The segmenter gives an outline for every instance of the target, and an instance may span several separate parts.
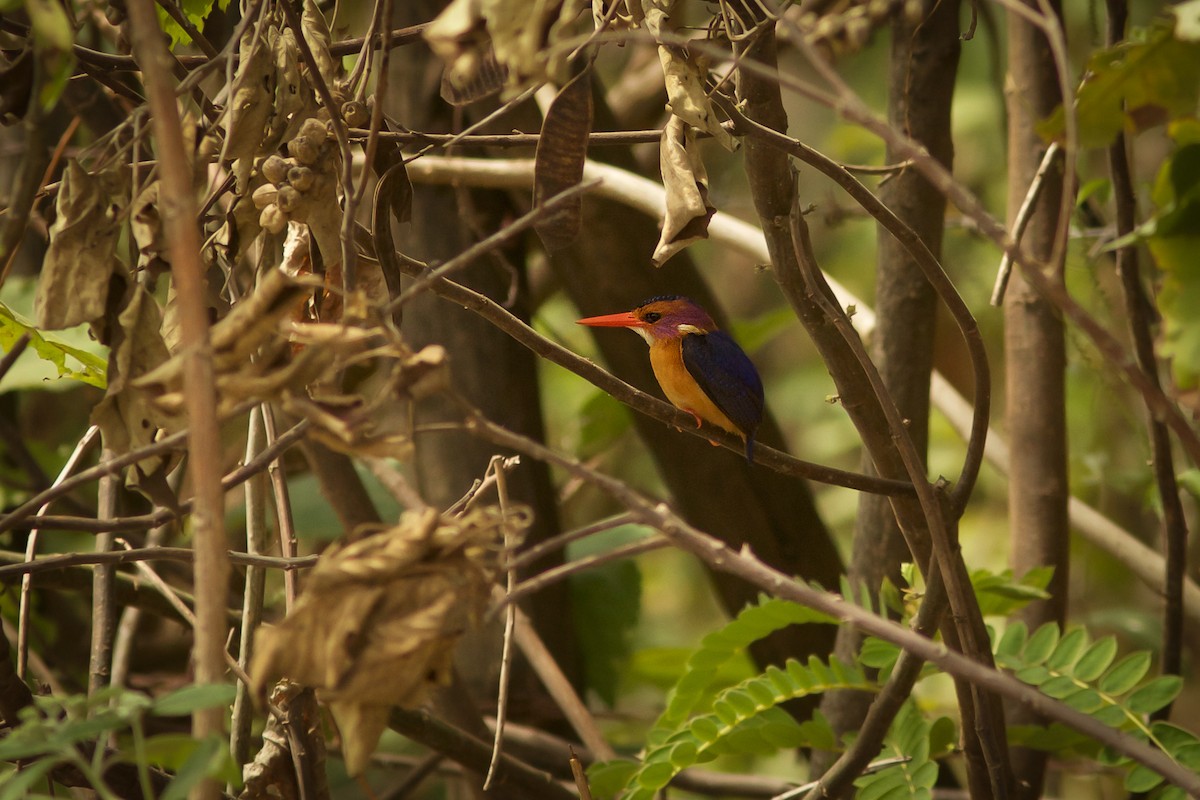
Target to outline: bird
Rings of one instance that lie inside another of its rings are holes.
[[[662,295],[646,300],[631,311],[579,319],[578,324],[595,327],[625,327],[640,335],[648,344],[653,371],[667,399],[674,405],[692,415],[699,429],[702,419],[738,436],[744,441],[746,460],[752,463],[755,435],[764,411],[764,392],[760,376],[752,361],[730,335],[719,329],[709,314],[694,301],[680,295]]]

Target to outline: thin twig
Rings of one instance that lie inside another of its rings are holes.
[[[62,570],[79,566],[103,564],[110,565],[162,560],[194,563],[196,556],[194,551],[188,547],[157,547],[132,548],[102,552],[84,552],[45,557],[31,561],[24,561],[0,565],[0,581],[17,575],[36,574]],[[231,564],[242,566],[250,566],[290,571],[311,568],[317,563],[318,555],[289,557],[258,555],[235,551],[226,551],[226,555]],[[0,551],[7,556],[6,551]]]
[[[101,563],[93,572],[91,631],[91,640],[89,652],[88,693],[89,699],[109,685],[112,657],[112,640],[116,622],[116,611],[113,600],[114,586],[113,566]],[[101,479],[98,488],[97,515],[103,517],[113,517],[117,515],[118,496],[121,486],[115,477],[110,475]],[[114,534],[106,530],[95,537],[94,549],[97,554],[102,554],[112,549]],[[100,709],[97,705],[92,711],[97,714]]]
[[[262,409],[265,433],[268,446],[265,452],[270,451],[274,453],[267,466],[272,488],[274,501],[273,506],[277,533],[279,537],[281,554],[286,558],[295,558],[297,551],[297,541],[288,485],[282,462],[282,453],[277,447],[279,440],[286,437],[290,431],[285,433],[283,437],[277,436],[273,408],[264,402]],[[296,575],[290,570],[284,573],[285,599],[285,611],[290,612],[295,603],[298,593]]]
[[[246,571],[242,610],[242,621],[238,650],[238,664],[247,670],[253,654],[254,637],[262,620],[266,570],[260,566],[247,566]],[[266,488],[261,474],[248,479],[244,484],[246,531],[246,552],[251,555],[262,555],[267,550],[270,532],[265,520]],[[253,700],[248,686],[238,683],[230,723],[230,751],[237,765],[244,765],[250,760],[250,740],[253,717]],[[266,438],[261,406],[250,411],[248,422],[245,463],[252,463],[265,446]]]
[[[542,571],[510,588],[507,603],[511,605],[523,598],[571,576],[594,569],[605,564],[661,549],[670,546],[670,541],[658,536],[650,536],[614,548],[608,551],[587,556]]]
[[[1061,152],[1061,147],[1055,141],[1047,149],[1030,185],[1026,195],[1013,222],[1011,236],[1019,244],[1033,214],[1034,208],[1044,186],[1046,177]],[[1012,266],[1012,257],[1006,251],[1002,256],[989,302],[994,308],[1002,305]]]
[[[548,554],[565,547],[571,543],[614,528],[633,523],[635,519],[632,514],[625,512],[610,516],[584,526],[557,535],[524,549],[509,560],[508,567],[518,570],[530,565]]]
[[[501,754],[505,721],[507,716],[512,660],[513,632],[516,616],[516,605],[509,605],[505,610],[499,669],[496,719],[491,756],[483,785],[484,793],[490,788]],[[490,461],[488,470],[495,478],[498,502],[503,520],[508,518],[509,502],[506,478],[507,470],[519,463],[519,457],[507,457],[496,455]],[[518,543],[506,524],[504,530],[504,545],[506,553],[514,551]],[[517,580],[516,571],[510,567],[506,567],[506,585],[509,592],[514,590]]]
[[[598,181],[587,181],[559,192],[517,219],[436,268],[423,275],[399,296],[386,305],[382,313],[389,314],[423,292],[431,288],[434,283],[467,266],[488,253],[501,248],[539,222],[553,215],[561,208],[598,185]]]
[[[31,579],[27,576],[22,578],[18,615],[17,656],[17,675],[24,678],[28,647]],[[85,432],[64,465],[51,488],[63,485],[89,448],[99,437],[99,427],[93,425]],[[25,557],[26,561],[31,561],[35,556],[38,544],[39,534],[38,528],[34,528],[27,539]],[[47,498],[40,507],[38,513],[44,513],[54,498]]]

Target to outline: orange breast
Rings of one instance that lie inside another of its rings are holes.
[[[708,397],[691,376],[683,362],[680,339],[657,340],[650,348],[650,359],[654,373],[668,400],[677,407],[696,414],[706,421],[733,433],[744,435]]]

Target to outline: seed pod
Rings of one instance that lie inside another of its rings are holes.
[[[263,162],[261,167],[261,171],[264,177],[273,184],[280,184],[286,179],[289,166],[288,161],[278,155],[272,155]]]
[[[326,123],[314,118],[308,118],[303,123],[296,138],[310,142],[314,147],[318,147],[326,141],[327,135]]]
[[[315,176],[313,172],[309,167],[301,166],[290,168],[287,175],[288,183],[299,192],[306,192],[311,188],[315,181]]]
[[[299,163],[306,165],[311,165],[316,163],[319,158],[319,146],[313,143],[306,138],[299,136],[288,143],[288,151]],[[286,179],[286,172],[284,176]]]
[[[278,188],[276,203],[280,210],[286,213],[292,212],[297,206],[301,199],[300,193],[293,187],[286,184]]]
[[[282,232],[287,225],[288,220],[286,214],[279,209],[277,205],[271,204],[262,209],[259,219],[259,223],[262,228],[272,234],[278,234]]]
[[[278,191],[274,185],[270,183],[265,183],[254,190],[252,194],[252,200],[256,208],[263,209],[276,201]]]
[[[362,103],[354,100],[352,100],[342,105],[342,114],[348,127],[362,128],[369,120],[369,113],[366,106]]]

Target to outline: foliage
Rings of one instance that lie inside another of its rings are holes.
[[[1169,705],[1180,692],[1184,681],[1177,675],[1163,675],[1145,679],[1153,662],[1149,651],[1133,652],[1117,660],[1118,647],[1114,637],[1108,636],[1092,641],[1084,627],[1070,627],[1064,632],[1049,622],[1030,635],[1025,625],[1019,621],[1008,628],[996,646],[997,665],[1012,670],[1018,679],[1111,727],[1125,729],[1138,738],[1149,741],[1187,769],[1200,769],[1200,739],[1190,732],[1161,721],[1147,722],[1147,716]],[[1125,786],[1131,792],[1148,792],[1163,783],[1163,777],[1141,765],[1133,765],[1128,758],[1107,755],[1081,734],[1053,726],[1044,730],[1016,730],[1014,740],[1027,746],[1044,748],[1058,753],[1081,752],[1126,770]],[[1181,788],[1168,786],[1155,796],[1184,797]]]
[[[24,709],[20,723],[0,741],[0,761],[35,759],[32,764],[0,781],[0,800],[17,800],[31,794],[57,767],[68,765],[80,770],[103,799],[115,796],[102,775],[114,763],[131,763],[137,767],[142,787],[150,787],[149,768],[169,770],[176,774],[159,796],[167,800],[182,800],[199,781],[210,776],[238,785],[240,777],[222,737],[212,736],[202,739],[171,733],[145,735],[154,718],[188,716],[197,709],[225,706],[232,702],[233,687],[223,684],[211,685],[189,685],[154,699],[132,691],[115,688],[102,689],[90,698],[80,695],[37,697],[35,705]],[[107,751],[107,743],[111,737],[117,736],[121,746]]]
[[[0,349],[8,352],[23,335],[29,335],[29,346],[40,360],[53,366],[59,379],[66,378],[79,381],[103,389],[106,385],[106,361],[96,354],[62,342],[52,334],[42,332],[31,322],[0,302]],[[10,381],[5,384],[6,389],[29,388],[30,384]]]

